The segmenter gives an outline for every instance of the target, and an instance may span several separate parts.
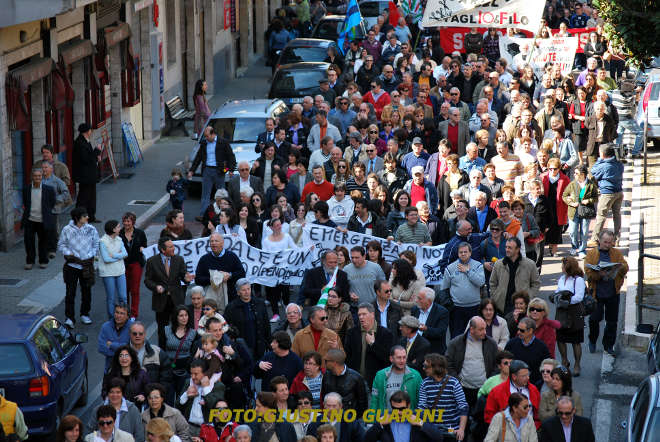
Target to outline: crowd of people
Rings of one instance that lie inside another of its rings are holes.
[[[101,404],[86,423],[73,416],[63,417],[55,439],[59,441],[171,441],[413,441],[459,440],[516,441],[595,440],[572,379],[580,376],[585,324],[589,323],[588,350],[596,353],[600,324],[605,319],[602,350],[614,356],[620,290],[628,268],[617,246],[620,238],[623,166],[614,149],[618,116],[608,94],[622,65],[601,35],[597,12],[578,2],[552,1],[546,6],[545,23],[562,30],[594,24],[583,71],[564,77],[559,66],[548,63],[540,79],[525,62],[526,46],[511,66],[499,55],[498,32],[516,34],[515,30],[492,30],[481,36],[474,28],[465,38],[466,53],[443,54],[436,31],[420,31],[407,17],[392,27],[385,10],[363,41],[353,40],[344,55],[332,48],[327,54],[330,65],[318,91],[277,118],[264,121],[264,133],[255,134],[257,161],[237,163],[230,146],[212,127],[201,128],[208,111],[203,80],[195,87],[196,125],[202,140],[191,170],[202,167],[202,208],[194,220],[201,223],[210,248],[190,274],[172,241],[193,239],[184,221],[185,173],[175,168],[167,185],[172,204],[154,256],[145,261],[146,236],[131,213],[105,223],[100,239],[95,227],[95,176],[82,163],[76,166],[79,204],[58,236],[52,212],[70,200],[68,171],[52,160],[52,148],[45,145],[25,197],[26,269],[31,269],[36,259],[34,235],[38,235],[39,264],[44,268],[57,250],[65,256],[66,325],[74,328],[76,287],[81,287],[80,321],[89,325],[95,257],[105,290],[108,319],[98,335],[98,351],[105,359]],[[429,286],[410,250],[387,263],[379,240],[357,247],[324,250],[320,266],[306,270],[300,286],[251,284],[237,255],[224,247],[224,236],[232,235],[270,253],[302,246],[305,224],[320,225],[400,243],[445,246],[438,267],[443,276],[441,285]],[[357,421],[306,422],[222,421],[211,410],[255,409],[259,418],[274,410],[320,409],[357,411]],[[282,15],[270,36],[271,50],[287,40],[286,32],[303,35],[321,15],[321,2],[296,0],[295,22]],[[360,419],[367,410],[443,409],[442,422],[382,420],[367,424]],[[544,256],[558,257],[565,241],[571,248],[561,257],[562,271],[555,293],[540,294]],[[157,344],[149,342],[140,316],[140,288],[143,275],[157,323]],[[90,165],[97,162],[88,125],[81,125],[78,143]],[[430,37],[421,53],[415,46],[419,31]],[[614,229],[603,228],[611,210]],[[554,320],[548,302],[557,304]]]

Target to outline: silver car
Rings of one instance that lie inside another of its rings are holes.
[[[657,373],[645,379],[638,388],[636,393],[633,398],[630,406],[627,427],[627,442],[657,442],[660,437],[660,373]]]
[[[644,127],[645,114],[648,113],[647,139],[654,142],[655,147],[660,147],[660,69],[654,69],[647,73],[647,78],[645,86],[638,104],[635,119],[642,129]]]
[[[250,100],[236,100],[228,101],[211,115],[204,127],[211,125],[219,136],[228,140],[236,157],[237,164],[242,161],[247,161],[251,164],[261,155],[254,151],[258,135],[265,131],[265,120],[270,117],[274,118],[287,113],[289,109],[281,99],[252,99]],[[201,184],[201,166],[193,172],[192,182]],[[192,162],[200,146],[199,139],[195,144],[190,154],[189,161]]]

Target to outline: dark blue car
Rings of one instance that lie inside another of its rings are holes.
[[[86,335],[72,333],[66,326],[51,315],[18,314],[16,315],[0,315],[0,393],[7,399],[17,403],[24,415],[30,435],[54,434],[60,417],[66,414],[77,405],[86,404],[89,387],[87,375],[87,352],[81,344],[88,341]]]

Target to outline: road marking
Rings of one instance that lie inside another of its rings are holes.
[[[599,386],[599,394],[602,395],[628,396],[632,398],[637,390],[637,387],[633,386],[616,384],[612,384],[604,383]]]
[[[66,291],[66,287],[63,280],[63,273],[61,272],[54,277],[50,279],[30,293],[28,296],[18,303],[18,307],[23,307],[27,309],[29,313],[38,313],[51,311],[64,299]]]
[[[613,402],[605,399],[597,399],[595,409],[596,410],[595,417],[595,425],[593,426],[595,434],[595,439],[599,442],[609,442],[610,438],[610,429],[612,414]]]
[[[91,409],[99,404],[101,400],[101,394],[103,381],[102,376],[100,382],[95,385],[93,389],[89,391],[88,396],[89,399],[86,406],[76,411],[78,416],[82,417]],[[146,336],[145,338],[148,342],[156,332],[157,328],[157,323],[153,322],[146,330]],[[103,355],[103,361],[105,361],[105,357]]]

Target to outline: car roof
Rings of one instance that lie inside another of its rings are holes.
[[[331,40],[326,39],[312,38],[297,38],[288,42],[285,48],[294,47],[303,47],[307,46],[320,47],[327,47],[331,45],[335,44],[335,42]]]
[[[31,331],[35,326],[45,316],[36,314],[13,314],[11,315],[0,315],[0,341],[22,340],[27,338]]]
[[[323,62],[301,62],[297,63],[293,63],[280,66],[279,72],[285,70],[289,71],[304,70],[327,70],[331,63]]]
[[[278,99],[248,99],[244,100],[231,100],[226,102],[212,114],[210,118],[234,118],[238,117],[253,118],[263,118],[270,116],[271,110],[277,107],[283,102]]]

